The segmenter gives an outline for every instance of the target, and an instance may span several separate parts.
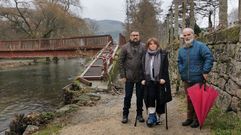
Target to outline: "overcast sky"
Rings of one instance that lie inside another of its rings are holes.
[[[127,0],[81,0],[81,4],[83,8],[82,12],[79,15],[85,18],[89,18],[99,20],[116,20],[124,22],[126,16],[125,13],[125,1]],[[238,7],[238,0],[228,0],[228,4],[229,8],[228,9],[228,13],[230,13],[233,9]],[[165,11],[161,14],[165,15],[172,1],[173,0],[162,0],[162,9]],[[199,25],[203,26],[207,25],[207,17],[205,21],[203,21],[203,17],[202,19],[198,19],[197,21]]]
[[[127,0],[81,0],[81,4],[83,8],[83,10],[81,16],[85,18],[88,18],[100,20],[106,19],[113,20],[118,20],[124,22],[126,16],[125,13],[125,1]],[[164,1],[162,5],[163,8],[168,6],[169,8],[171,1],[172,0],[161,0]]]

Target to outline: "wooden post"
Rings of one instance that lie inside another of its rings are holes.
[[[103,65],[103,75],[104,79],[106,79],[108,74],[108,70],[107,59],[106,55],[102,55]]]
[[[78,80],[82,83],[88,86],[92,86],[92,82],[91,82],[88,80],[81,77],[79,77],[75,80]]]

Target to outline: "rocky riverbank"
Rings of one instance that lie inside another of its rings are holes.
[[[18,67],[25,66],[33,65],[34,63],[34,61],[32,60],[13,60],[5,59],[3,60],[4,59],[0,60],[0,70],[3,70],[10,69]]]

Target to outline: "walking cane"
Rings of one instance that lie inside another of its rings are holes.
[[[167,112],[167,102],[165,105],[166,119],[165,117],[166,121],[166,128],[168,131],[168,125]]]
[[[134,125],[136,128],[137,122],[137,114],[136,116]]]
[[[165,104],[165,112],[166,116],[165,114],[166,118],[165,117],[166,120],[166,130],[168,130],[168,124],[167,111],[167,101]],[[167,92],[166,88],[165,87],[165,92]],[[166,95],[165,98],[167,98]]]

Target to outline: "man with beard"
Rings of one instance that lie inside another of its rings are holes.
[[[143,108],[142,110],[143,104],[143,90],[141,87],[142,72],[141,71],[141,61],[145,48],[144,49],[145,44],[140,42],[140,36],[138,31],[132,31],[130,35],[130,39],[128,43],[124,45],[121,49],[119,60],[121,81],[125,83],[125,95],[124,99],[123,116],[122,123],[127,123],[128,121],[129,109],[131,106],[131,101],[134,85],[135,87],[136,93],[137,119],[140,122],[144,122],[144,120],[142,114]]]
[[[183,31],[184,45],[178,51],[178,68],[181,78],[181,79],[184,83],[184,88],[186,93],[187,99],[187,119],[182,124],[182,126],[189,126],[189,125],[193,128],[197,128],[199,125],[194,109],[189,96],[187,94],[187,89],[193,85],[197,83],[203,83],[208,78],[208,74],[211,70],[213,65],[213,57],[211,52],[207,46],[203,43],[194,39],[194,33],[193,29],[189,28],[184,28]]]

